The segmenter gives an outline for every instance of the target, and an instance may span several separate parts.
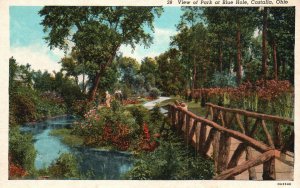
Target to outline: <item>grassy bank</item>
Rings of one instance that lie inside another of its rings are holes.
[[[81,137],[80,136],[71,134],[72,129],[63,128],[61,129],[56,129],[52,130],[50,134],[54,136],[56,136],[60,137],[63,143],[69,146],[82,146],[84,142],[84,139]]]

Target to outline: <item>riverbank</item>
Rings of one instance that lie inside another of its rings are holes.
[[[63,143],[71,147],[82,146],[83,146],[84,142],[84,138],[80,136],[72,134],[72,130],[70,129],[64,128],[60,128],[62,129],[53,129],[50,133],[50,135],[59,137]]]
[[[57,129],[53,129],[49,134],[52,136],[55,136],[59,138],[62,143],[72,148],[73,147],[77,147],[89,148],[95,150],[100,150],[113,151],[117,151],[114,147],[110,146],[99,146],[91,147],[84,144],[84,137],[72,134],[72,129],[66,128],[61,128]],[[131,152],[136,153],[136,151],[134,152],[130,147],[128,151],[129,152]]]

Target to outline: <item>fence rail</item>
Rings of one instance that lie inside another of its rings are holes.
[[[215,165],[215,170],[217,174],[213,179],[231,179],[247,170],[249,173],[249,179],[256,179],[256,173],[253,167],[263,164],[263,170],[262,179],[276,179],[275,158],[285,162],[287,144],[293,143],[293,130],[286,144],[282,140],[281,125],[286,124],[291,127],[294,123],[290,120],[268,115],[236,109],[230,109],[208,103],[206,117],[200,117],[185,109],[179,106],[173,105],[169,105],[168,116],[172,124],[179,132],[183,133],[186,142],[192,144],[199,153],[213,158]],[[270,133],[267,127],[271,122],[274,126],[274,134]],[[266,142],[256,139],[258,132],[266,138]],[[238,145],[231,154],[231,150],[232,141],[237,142]],[[261,153],[254,158],[252,151],[253,149]],[[242,162],[241,157],[246,152],[246,160]],[[244,116],[244,122],[241,121],[241,116]]]

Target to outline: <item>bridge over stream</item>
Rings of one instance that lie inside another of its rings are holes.
[[[198,116],[187,110],[179,106],[173,105],[168,105],[168,117],[172,126],[176,128],[178,132],[183,134],[186,143],[194,146],[197,152],[204,156],[210,157],[214,160],[216,175],[213,179],[218,180],[234,179],[239,180],[293,180],[294,172],[294,121],[275,116],[263,114],[237,109],[226,108],[209,103],[206,103],[207,113],[205,117]]]

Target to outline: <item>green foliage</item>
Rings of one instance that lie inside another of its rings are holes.
[[[76,100],[75,102],[74,100],[69,110],[75,115],[81,118],[84,117],[85,114],[94,106],[96,105],[92,102],[90,102],[86,100]]]
[[[215,72],[211,81],[211,87],[235,87],[236,85],[236,77],[234,75],[230,74],[223,72],[225,73],[216,72],[216,74]]]
[[[111,108],[113,112],[115,112],[120,111],[122,107],[120,101],[114,100],[111,102]]]
[[[125,92],[129,91],[129,89],[131,93],[140,94],[144,95],[145,81],[145,77],[139,72],[140,70],[140,65],[136,59],[129,57],[119,57],[117,60],[118,66],[118,70],[120,77],[120,82],[123,86],[126,91]],[[124,94],[127,95],[128,97],[128,94]]]
[[[83,136],[85,145],[98,146],[103,147],[107,147],[107,146],[122,150],[127,150],[131,143],[132,139],[136,138],[139,131],[139,127],[136,123],[130,112],[118,104],[116,101],[112,106],[113,110],[109,108],[102,108],[99,110],[94,109],[89,111],[85,115],[85,119],[79,122],[74,125],[73,134]]]
[[[193,150],[186,149],[188,148],[182,144],[184,140],[179,140],[176,136],[168,135],[169,139],[161,141],[159,147],[155,151],[148,153],[140,153],[134,165],[133,169],[128,172],[124,175],[124,179],[143,180],[186,180],[190,179],[203,180],[208,180],[212,178],[214,174],[213,171],[213,165],[212,161],[200,157],[195,155]]]
[[[160,122],[164,120],[164,116],[160,111],[160,105],[155,105],[153,109],[151,110],[150,117],[150,121],[155,124],[157,124],[157,122]]]
[[[252,60],[249,64],[248,62],[245,66],[245,80],[247,81],[251,81],[249,82],[256,83],[254,82],[260,79],[260,71],[261,61],[257,59]]]
[[[134,48],[136,44],[143,44],[148,47],[152,42],[152,38],[149,32],[146,32],[145,25],[151,30],[154,30],[153,22],[155,17],[159,17],[163,10],[161,7],[92,7],[88,6],[78,7],[64,7],[46,6],[38,13],[43,17],[42,24],[47,35],[46,40],[50,47],[51,48],[55,47],[64,48],[68,48],[68,43],[64,42],[70,38],[75,44],[76,51],[78,52],[78,58],[96,65],[97,68],[89,75],[89,78],[93,78],[91,90],[91,99],[94,99],[98,84],[101,78],[108,67],[113,61],[119,48],[123,44],[132,46]]]
[[[141,63],[140,73],[142,74],[145,79],[145,88],[149,91],[151,87],[155,87],[157,81],[156,77],[158,76],[158,65],[155,59],[148,57],[147,57],[143,59]]]
[[[274,46],[276,47],[277,59],[279,70],[278,69],[279,78],[284,80],[286,79],[293,83],[294,83],[294,66],[295,62],[294,57],[295,57],[294,53],[295,39],[295,7],[269,7],[268,26],[268,30],[267,39],[271,48],[273,49],[269,51],[272,52],[272,60],[274,64]],[[270,64],[272,67],[273,69],[273,64]]]
[[[140,105],[134,105],[134,106],[127,108],[134,118],[136,123],[140,126],[144,125],[142,124],[145,123],[149,123],[149,113],[148,109],[147,109],[144,107]]]
[[[23,95],[22,93],[18,93],[20,94],[15,95],[10,99],[10,103],[12,115],[14,120],[16,122],[10,121],[11,124],[23,123],[32,121],[36,120],[36,115],[37,111],[36,106],[33,101],[31,96]]]
[[[79,178],[80,174],[79,175],[78,164],[76,157],[73,155],[68,153],[64,153],[60,155],[60,156],[51,166],[46,169],[46,174],[48,174],[51,178],[52,179],[62,179]]]
[[[149,96],[155,99],[157,99],[160,95],[161,93],[159,89],[154,87],[155,88],[151,88],[149,94]]]
[[[32,175],[35,171],[34,163],[36,155],[36,152],[33,145],[32,136],[30,135],[24,135],[20,133],[19,128],[20,127],[10,127],[9,132],[9,154],[13,163],[19,165],[23,168],[28,172],[29,172],[29,175]]]
[[[30,69],[30,65],[18,65],[15,59],[11,58],[9,61],[10,65],[10,70],[9,109],[10,107],[9,115],[10,113],[9,119],[10,125],[21,124],[27,122],[41,120],[48,117],[53,116],[64,114],[67,112],[65,102],[66,102],[69,108],[73,101],[82,97],[79,87],[74,84],[71,80],[65,77],[61,72],[55,73],[54,77],[47,72],[42,73],[40,70],[36,72]]]
[[[67,113],[66,112],[66,109],[64,104],[50,98],[44,97],[43,98],[42,93],[33,90],[23,86],[20,86],[10,93],[10,125],[20,124],[33,121],[41,120],[48,117]]]
[[[82,99],[84,99],[84,97],[78,85],[76,85],[69,80],[67,80],[63,82],[61,86],[61,94],[68,109],[71,109],[74,101]]]
[[[156,60],[158,64],[158,70],[156,80],[156,84],[158,88],[162,91],[163,95],[175,95],[182,94],[186,86],[187,78],[185,70],[185,64],[180,61],[180,51],[177,50],[173,48],[157,57]]]

